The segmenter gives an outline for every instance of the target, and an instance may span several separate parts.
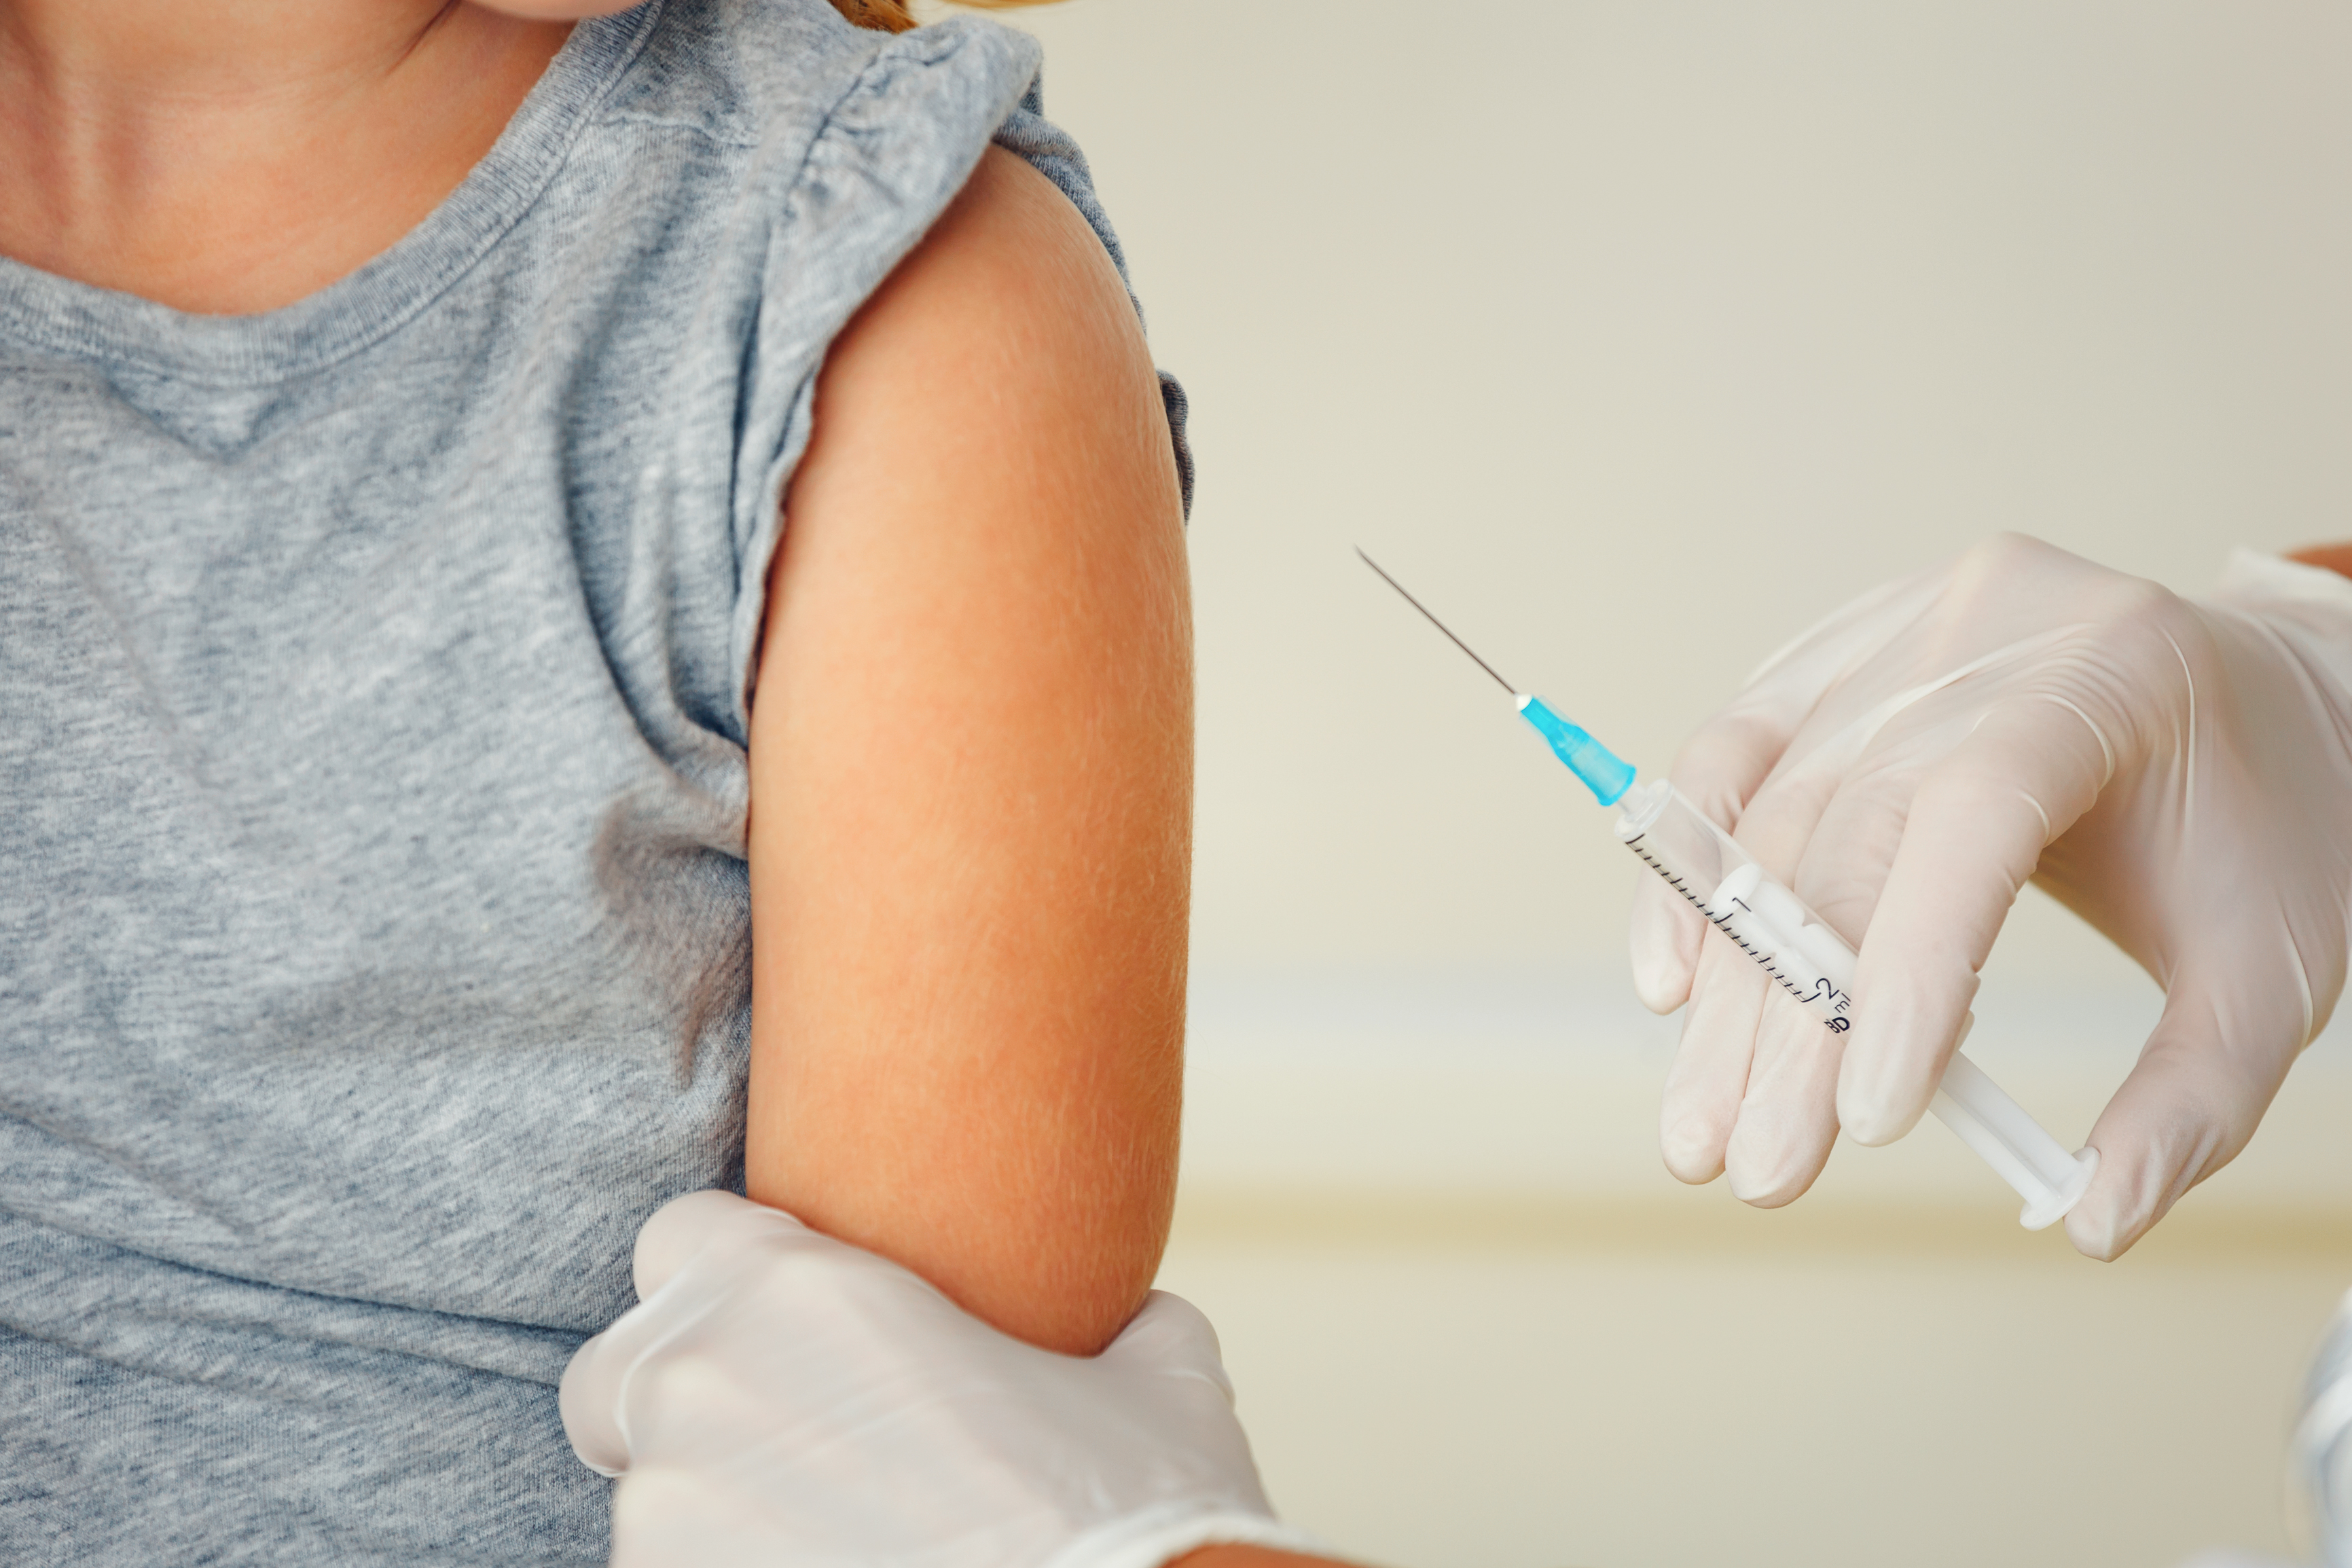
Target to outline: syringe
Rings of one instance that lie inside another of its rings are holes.
[[[1851,991],[1857,955],[1827,922],[1780,883],[1664,779],[1636,779],[1636,769],[1579,727],[1560,717],[1539,699],[1517,691],[1360,549],[1359,557],[1512,695],[1519,713],[1603,806],[1619,806],[1616,835],[1740,949],[1762,966],[1782,989],[1832,1030],[1843,1034],[1853,1027]],[[2020,1223],[2038,1230],[2061,1218],[2082,1196],[2097,1166],[2096,1150],[2069,1152],[1974,1063],[1956,1049],[1930,1107],[1936,1114],[2025,1200]],[[1973,1024],[1972,1014],[1962,1021],[1962,1040]]]

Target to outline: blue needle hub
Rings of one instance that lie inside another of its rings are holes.
[[[1621,758],[1580,727],[1559,716],[1538,697],[1515,693],[1519,712],[1545,738],[1555,754],[1584,783],[1602,807],[1615,804],[1634,781],[1635,767]]]

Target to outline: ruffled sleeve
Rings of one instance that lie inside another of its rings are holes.
[[[1062,190],[1095,231],[1125,279],[1124,256],[1075,141],[1042,116],[1039,45],[1024,34],[977,18],[961,17],[880,40],[867,63],[833,105],[797,162],[780,176],[756,320],[748,345],[733,486],[737,604],[730,629],[730,667],[740,672],[735,717],[747,727],[769,568],[783,529],[782,495],[811,437],[816,377],[830,343],[956,197],[992,141],[1023,156]],[[1189,513],[1193,473],[1184,434],[1185,396],[1172,378],[1161,375],[1162,394]]]

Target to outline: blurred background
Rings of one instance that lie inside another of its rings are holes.
[[[1048,110],[1086,142],[1148,308],[1156,353],[1192,392],[1202,718],[1194,1009],[1184,1188],[1164,1279],[1217,1321],[1276,1503],[1346,1552],[1411,1568],[1664,1568],[1686,1564],[2171,1564],[2207,1546],[2292,1549],[2281,1458],[2302,1363],[2352,1270],[2352,1034],[2313,1048],[2253,1146],[2124,1261],[2102,1267],[2014,1224],[2015,1199],[1932,1121],[1893,1149],[1841,1148],[1813,1195],[1772,1214],[1668,1178],[1654,1152],[1657,1093],[1677,1027],[1633,1004],[1621,951],[1634,863],[1492,686],[1352,559],[1360,542],[1503,671],[1643,763],[1658,766],[1763,656],[1853,594],[2007,528],[2196,592],[2230,551],[2352,537],[2352,9],[2316,4],[1584,0],[1507,7],[1377,0],[1072,0],[1009,16],[1046,41]],[[2063,1139],[2084,1135],[2158,1010],[2150,981],[2032,892],[1990,966],[1971,1052]]]

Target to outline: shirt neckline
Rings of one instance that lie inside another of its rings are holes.
[[[258,387],[317,371],[376,342],[415,317],[468,270],[520,220],[553,178],[593,110],[643,47],[664,2],[649,0],[627,12],[580,21],[483,159],[436,208],[394,245],[336,281],[284,307],[247,316],[208,316],[184,312],[138,296],[70,279],[0,256],[0,334],[74,357],[131,367],[185,382],[220,388]]]

